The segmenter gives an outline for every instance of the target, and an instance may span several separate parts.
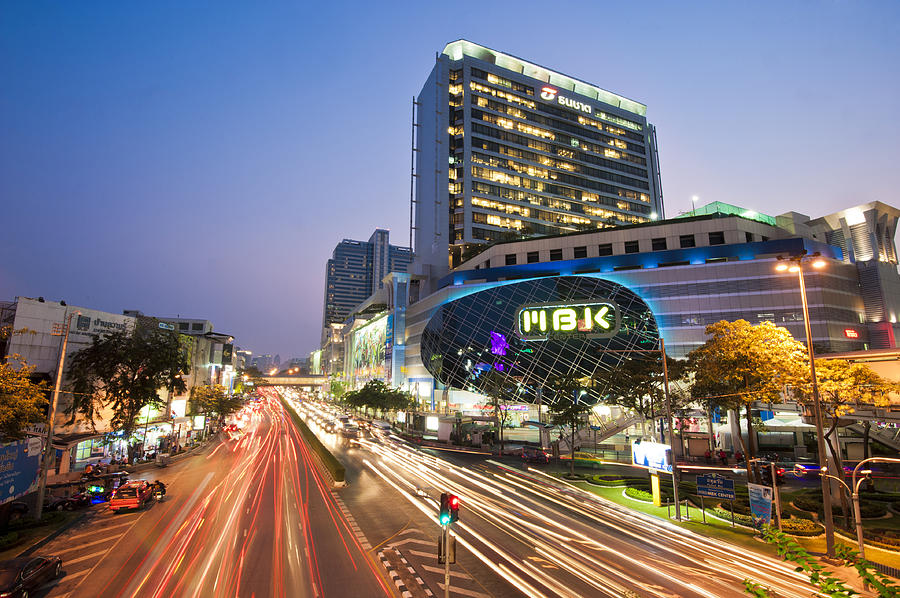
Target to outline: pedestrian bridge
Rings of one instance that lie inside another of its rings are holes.
[[[323,384],[327,383],[328,377],[325,375],[307,375],[305,376],[263,376],[257,386],[292,386],[309,387],[311,390],[320,388]]]

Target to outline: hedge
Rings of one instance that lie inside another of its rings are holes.
[[[750,527],[753,527],[753,521],[751,516],[737,513],[734,513],[734,520],[735,523]],[[710,510],[714,515],[726,521],[731,521],[732,517],[732,512],[720,507],[716,507]]]
[[[628,487],[625,491],[625,495],[631,498],[642,501],[647,502],[652,502],[653,500],[652,494],[648,492],[634,488]]]
[[[808,519],[797,518],[791,519],[786,519],[782,518],[782,528],[785,533],[800,536],[816,536],[822,533],[822,528],[814,522]]]
[[[293,409],[285,402],[283,398],[279,397],[283,407],[290,417],[305,440],[313,450],[320,458],[330,473],[335,482],[345,482],[345,468],[324,445]]]
[[[883,503],[877,502],[875,503],[862,501],[860,505],[860,514],[863,519],[875,519],[883,517],[887,514],[887,507]],[[798,510],[821,514],[825,513],[822,501],[814,498],[800,496],[791,501]],[[832,504],[832,512],[834,516],[843,516],[843,510],[841,504]],[[850,508],[852,513],[852,505]]]
[[[16,544],[19,540],[20,533],[16,531],[11,531],[5,534],[0,535],[0,550],[4,550]]]

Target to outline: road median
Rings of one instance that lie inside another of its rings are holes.
[[[345,473],[345,468],[340,462],[325,446],[290,405],[279,395],[279,400],[287,413],[296,426],[303,438],[312,449],[319,459],[320,462],[333,481],[334,487],[342,487],[346,484]]]

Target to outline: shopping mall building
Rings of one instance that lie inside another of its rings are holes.
[[[671,357],[683,357],[705,341],[705,326],[721,320],[769,321],[788,328],[798,340],[805,337],[798,276],[777,271],[778,258],[819,253],[827,264],[823,269],[807,269],[805,278],[814,346],[819,354],[894,347],[900,312],[900,279],[894,238],[900,210],[876,201],[815,219],[793,212],[774,217],[717,202],[697,209],[694,215],[615,228],[494,243],[434,283],[437,290],[425,297],[409,298],[409,274],[392,274],[382,293],[374,296],[358,310],[362,315],[345,332],[345,374],[354,386],[376,377],[415,392],[425,411],[475,413],[483,409],[482,387],[487,371],[496,371],[521,388],[522,403],[535,403],[549,379],[572,372],[587,377],[602,369],[614,369],[625,354],[614,351],[656,348],[661,336]],[[533,413],[523,413],[519,419],[535,418]]]

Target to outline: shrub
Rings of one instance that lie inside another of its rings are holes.
[[[816,498],[807,496],[801,496],[796,498],[792,501],[794,506],[801,511],[806,511],[812,513],[817,513],[822,517],[824,513],[824,508],[820,497]],[[860,505],[860,514],[863,519],[881,518],[887,514],[887,506],[881,502],[872,502],[862,501]],[[842,505],[832,503],[832,512],[834,517],[843,516],[843,510]],[[849,508],[853,517],[853,506]]]
[[[894,547],[900,547],[900,530],[896,530],[879,528],[877,529],[863,529],[864,538]]]
[[[16,531],[11,531],[5,534],[0,535],[0,550],[5,549],[12,546],[18,542],[20,534]]]
[[[587,480],[592,484],[605,487],[618,487],[627,485],[626,479],[620,476],[606,475],[593,475]]]
[[[819,535],[822,531],[821,527],[814,522],[808,519],[782,519],[782,528],[785,533],[801,536],[812,536]]]
[[[824,507],[821,500],[816,501],[815,499],[803,496],[797,496],[792,502],[795,508],[806,512],[816,513]]]
[[[630,487],[625,490],[626,496],[638,500],[648,502],[652,502],[653,498],[651,493],[641,490],[634,488]]]
[[[753,519],[748,515],[735,513],[734,518],[735,523],[751,527],[753,526]],[[731,511],[719,507],[717,507],[710,510],[716,516],[727,521],[731,521],[732,517]]]
[[[750,513],[749,500],[740,498],[736,498],[733,502],[733,508],[736,515],[745,515],[749,516]],[[723,501],[720,505],[721,509],[730,515],[732,507],[732,501],[727,502]]]

